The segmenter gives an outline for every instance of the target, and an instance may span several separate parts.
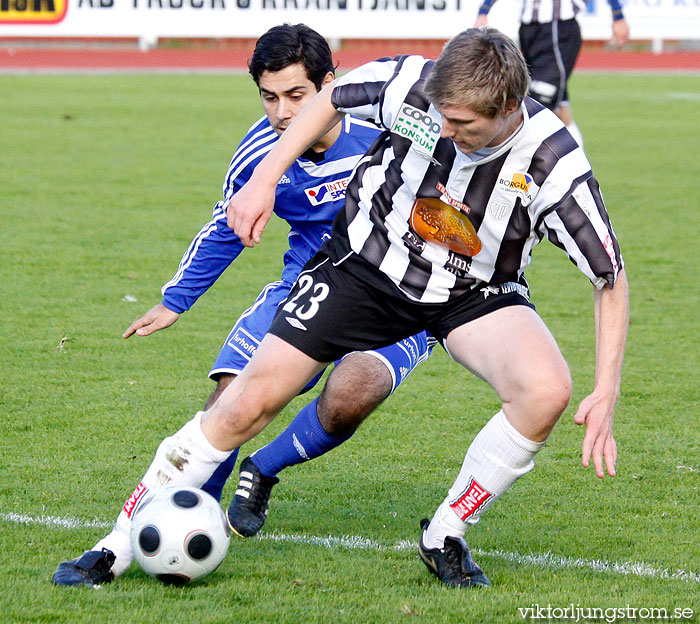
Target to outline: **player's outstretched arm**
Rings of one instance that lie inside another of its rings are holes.
[[[615,476],[615,466],[617,458],[617,448],[613,433],[614,408],[620,392],[620,380],[629,320],[629,292],[625,273],[623,269],[619,274],[613,290],[606,288],[595,291],[596,365],[595,386],[593,392],[581,402],[574,417],[575,424],[587,426],[582,449],[582,465],[588,467],[592,457],[597,477],[604,478],[606,470],[608,475]]]
[[[261,241],[261,236],[274,208],[275,190],[278,181],[298,157],[341,120],[342,114],[337,112],[331,102],[331,95],[335,81],[325,87],[296,117],[264,159],[259,163],[250,179],[230,200],[227,211],[227,222],[246,247],[252,247]]]
[[[163,305],[163,303],[159,303],[145,314],[130,325],[123,334],[123,338],[127,339],[134,334],[141,336],[147,336],[152,334],[161,329],[167,328],[175,323],[181,314],[170,310]]]

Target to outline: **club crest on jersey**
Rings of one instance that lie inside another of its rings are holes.
[[[424,153],[433,161],[432,155],[435,149],[437,142],[440,137],[441,125],[426,112],[407,104],[403,104],[397,116],[391,129],[391,132],[408,139],[417,147],[419,152]],[[433,164],[439,164],[436,160]]]
[[[311,205],[316,206],[325,203],[344,199],[350,177],[324,183],[318,186],[304,190],[305,193]]]
[[[455,500],[450,502],[450,506],[460,518],[464,521],[485,506],[494,496],[494,495],[486,490],[471,477],[465,489]]]
[[[494,220],[500,220],[504,218],[512,210],[512,206],[510,204],[494,200],[492,200],[488,205],[488,211],[491,216]]]
[[[532,176],[526,173],[518,172],[513,174],[512,179],[503,178],[499,179],[499,183],[507,192],[511,192],[519,194],[523,200],[531,200],[533,196],[528,193],[530,186],[533,181]]]

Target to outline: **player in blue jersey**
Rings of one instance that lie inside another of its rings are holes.
[[[248,68],[259,89],[265,115],[250,128],[233,156],[223,186],[224,198],[215,205],[212,220],[201,229],[184,255],[175,276],[162,288],[163,300],[124,331],[124,339],[136,334],[144,337],[171,325],[209,288],[245,247],[226,224],[228,201],[249,178],[258,162],[266,155],[295,116],[314,95],[335,78],[330,48],[320,35],[304,25],[285,25],[271,29],[259,39]],[[352,353],[337,363],[321,395],[304,408],[280,436],[241,463],[239,484],[228,515],[231,528],[242,537],[254,536],[265,521],[271,489],[278,482],[277,473],[284,468],[320,456],[349,439],[362,421],[428,356],[435,340],[422,333],[373,351]],[[290,224],[289,243],[281,279],[266,286],[255,302],[236,322],[208,376],[218,383],[205,405],[212,406],[222,391],[244,369],[265,334],[280,303],[286,299],[302,267],[329,235],[335,215],[344,203],[345,190],[354,166],[380,133],[373,124],[346,116],[294,163],[278,181],[274,212]],[[60,564],[52,580],[58,585],[94,585],[110,581],[128,567],[132,559],[129,535],[131,517],[148,492],[166,485],[190,485],[202,487],[220,500],[223,485],[232,471],[238,452],[213,454],[203,459],[207,467],[193,475],[185,475],[174,466],[189,446],[179,432],[160,445],[155,461],[124,506],[111,533],[77,559]],[[180,431],[201,438],[198,415]],[[298,391],[314,387],[321,374]]]

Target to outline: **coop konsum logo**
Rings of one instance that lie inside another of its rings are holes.
[[[68,0],[0,0],[0,23],[33,24],[53,24],[61,21],[65,17],[68,7]]]

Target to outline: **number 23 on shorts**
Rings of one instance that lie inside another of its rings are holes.
[[[294,313],[300,320],[307,320],[315,316],[319,309],[319,304],[327,298],[330,290],[327,284],[321,282],[314,284],[312,276],[304,275],[299,278],[298,283],[299,289],[294,297],[284,304],[282,311],[289,313]]]

